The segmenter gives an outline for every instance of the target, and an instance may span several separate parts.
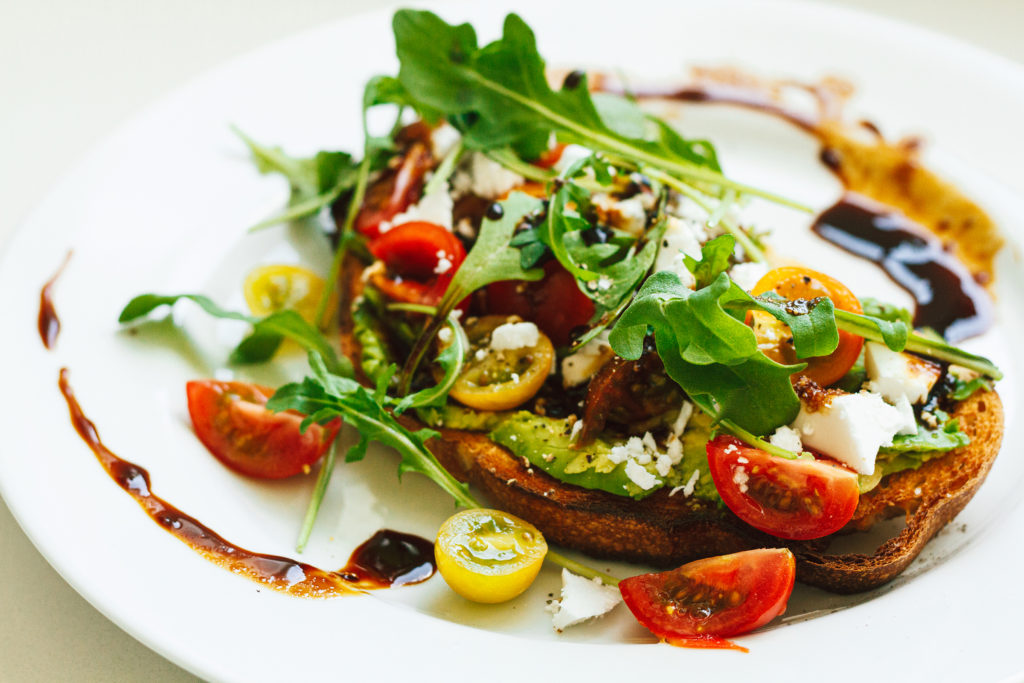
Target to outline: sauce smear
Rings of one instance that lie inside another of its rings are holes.
[[[355,551],[347,566],[339,571],[327,571],[287,557],[252,552],[231,543],[197,520],[152,493],[149,473],[144,468],[119,457],[104,445],[94,424],[84,414],[68,381],[68,372],[65,368],[60,371],[59,387],[67,403],[73,426],[114,481],[138,502],[151,519],[202,556],[221,567],[278,591],[299,597],[323,598],[424,581],[434,575],[433,544],[425,539],[388,530],[380,531]]]
[[[37,324],[38,331],[45,348],[49,350],[53,349],[60,331],[60,321],[57,315],[52,299],[52,289],[71,257],[70,250],[61,265],[51,278],[45,283],[40,292],[40,303]]]
[[[977,283],[962,264],[925,230],[897,212],[851,193],[818,216],[812,228],[819,236],[853,254],[876,263],[897,284],[911,294],[916,303],[914,327],[930,327],[953,343],[981,333],[989,326],[991,314],[991,302],[983,287]]]

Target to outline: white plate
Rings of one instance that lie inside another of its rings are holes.
[[[258,260],[302,259],[323,266],[324,251],[314,239],[282,230],[246,237],[245,228],[281,205],[286,193],[279,180],[257,177],[226,125],[235,122],[252,135],[302,154],[321,148],[358,148],[358,95],[367,76],[395,70],[387,13],[374,13],[280,42],[220,68],[168,97],[103,144],[57,188],[10,243],[0,264],[0,283],[9,304],[7,381],[0,405],[6,442],[0,454],[0,491],[23,528],[58,571],[97,608],[150,647],[206,679],[253,680],[308,676],[527,679],[559,671],[604,678],[675,672],[687,675],[749,675],[860,680],[871,671],[913,679],[997,679],[1017,671],[1014,616],[1024,604],[1016,583],[1024,510],[1017,503],[1024,473],[1020,458],[1019,362],[1012,356],[1024,308],[1010,293],[1021,290],[1021,267],[1008,253],[1001,264],[999,328],[974,347],[996,357],[1010,378],[1000,386],[1009,411],[1006,446],[985,486],[953,527],[940,536],[892,591],[858,606],[742,638],[751,654],[656,647],[621,607],[606,620],[555,637],[540,606],[558,581],[551,570],[526,595],[504,608],[473,607],[452,596],[440,581],[365,597],[308,602],[273,593],[215,567],[163,532],[109,479],[71,428],[56,384],[58,368],[68,366],[81,403],[112,450],[150,469],[155,492],[244,547],[289,555],[311,480],[261,484],[239,479],[216,464],[193,439],[184,408],[183,381],[215,372],[232,331],[184,308],[178,315],[194,336],[187,355],[169,325],[149,325],[136,337],[118,330],[116,315],[136,293],[202,290],[236,307],[241,273]],[[1019,67],[921,31],[837,9],[791,3],[646,3],[641,11],[600,8],[591,3],[519,2],[519,10],[537,30],[542,50],[553,64],[622,67],[646,78],[678,75],[686,64],[739,64],[766,74],[812,79],[828,73],[849,76],[859,88],[855,106],[893,133],[925,133],[937,142],[928,158],[980,200],[1009,233],[1024,208],[1007,186],[1021,192],[1019,121],[1024,114],[1024,78]],[[342,566],[353,547],[383,525],[430,536],[452,507],[429,483],[411,475],[395,491],[393,456],[383,454],[338,470],[306,559],[327,569]],[[710,116],[708,109],[688,114],[690,129],[714,132],[731,174],[825,204],[836,186],[806,158],[813,148],[785,126],[753,115]],[[71,247],[75,253],[55,292],[64,329],[55,352],[44,352],[34,331],[39,289]],[[487,40],[499,30],[500,12],[479,5],[444,5],[445,18],[471,20]],[[815,591],[800,590],[794,612],[844,603]],[[888,287],[878,274],[867,270],[854,288]],[[773,215],[782,230],[796,226],[794,217]],[[857,266],[832,253],[839,270]]]

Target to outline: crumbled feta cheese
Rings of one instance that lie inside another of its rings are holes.
[[[748,490],[747,483],[749,480],[749,475],[744,467],[737,467],[733,473],[733,482],[737,485],[740,492],[744,493]]]
[[[685,497],[690,497],[693,493],[700,477],[700,470],[696,468],[687,481],[683,489],[683,493]]]
[[[453,221],[453,200],[447,191],[441,190],[423,196],[417,204],[411,206],[403,212],[397,215],[389,221],[385,221],[380,224],[380,232],[384,233],[392,228],[405,223],[416,221],[423,221],[441,225],[447,229],[452,231]]]
[[[644,434],[642,438],[642,442],[645,448],[650,451],[657,451],[658,447],[656,442],[652,434],[649,431]]]
[[[769,440],[771,444],[777,447],[797,453],[801,453],[803,450],[802,442],[799,433],[793,428],[784,425],[778,428],[772,435]]]
[[[904,420],[898,409],[885,403],[880,395],[865,392],[854,394],[846,394],[834,397],[829,404],[816,411],[810,411],[803,405],[792,427],[800,432],[804,446],[814,448],[848,465],[860,474],[873,474],[877,454],[880,447],[892,445],[892,439],[902,427]]]
[[[476,360],[481,361],[486,358],[488,353],[486,349],[481,348],[476,351],[474,355]]]
[[[917,434],[918,430],[917,424],[913,409],[907,397],[901,395],[895,403],[895,407],[900,413],[902,420],[898,435],[913,435]]]
[[[453,177],[452,182],[453,193],[457,196],[469,193],[486,199],[495,199],[524,183],[525,179],[479,152],[474,152],[469,157],[464,168],[459,170]]]
[[[453,265],[452,261],[453,255],[447,253],[443,250],[439,250],[436,254],[438,261],[433,272],[439,275],[446,273],[451,269]]]
[[[552,168],[558,173],[562,173],[575,163],[592,155],[593,151],[588,148],[575,144],[568,144],[563,150],[559,159]]]
[[[582,346],[576,353],[569,355],[562,359],[561,366],[563,386],[567,388],[581,384],[587,381],[614,355],[609,345],[607,330]]]
[[[572,426],[570,436],[570,441],[574,443],[577,439],[583,428],[583,420],[577,420]]]
[[[682,459],[684,454],[682,441],[674,435],[668,440],[666,447],[666,454],[670,459],[672,465],[678,464]]]
[[[591,201],[599,221],[635,235],[640,235],[645,229],[647,222],[647,215],[641,200],[635,197],[627,199],[618,200],[606,193],[596,193],[591,196]]]
[[[432,151],[432,156],[436,159],[442,159],[449,154],[461,137],[458,131],[453,126],[443,123],[432,131],[431,130],[430,139]]]
[[[601,291],[606,291],[612,287],[613,283],[611,278],[604,274],[599,276],[597,283],[597,289]]]
[[[438,333],[438,339],[443,343],[448,343],[452,340],[453,334],[452,330],[448,327],[443,327]]]
[[[739,287],[748,292],[752,290],[756,284],[767,272],[767,268],[766,264],[755,262],[738,263],[728,271],[729,276]]]
[[[673,216],[668,216],[666,225],[666,229],[661,242],[654,266],[654,271],[667,271],[674,272],[680,279],[685,286],[693,288],[696,284],[693,276],[685,264],[684,255],[698,260],[702,259],[701,248],[701,238],[704,232],[695,228],[692,223]]]
[[[663,477],[667,476],[671,470],[673,463],[671,457],[667,454],[658,455],[655,465],[656,472]]]
[[[661,482],[644,467],[635,460],[630,460],[626,462],[625,472],[626,476],[635,484],[644,490],[649,490]]]
[[[870,381],[864,387],[879,394],[892,404],[896,404],[901,396],[905,396],[911,404],[924,403],[929,393],[941,374],[938,366],[912,355],[893,351],[884,345],[876,342],[866,342],[864,349],[865,368]]]
[[[694,407],[692,403],[686,400],[683,400],[680,410],[672,425],[672,434],[678,437],[682,435],[689,421],[692,416]]]
[[[617,588],[605,585],[597,579],[587,579],[563,569],[562,576],[563,583],[560,600],[549,605],[548,609],[553,612],[553,626],[558,632],[568,627],[605,614],[615,607],[621,600],[621,594]]]
[[[536,346],[539,340],[539,331],[535,323],[529,322],[502,323],[491,332],[490,348],[497,351],[525,348]]]

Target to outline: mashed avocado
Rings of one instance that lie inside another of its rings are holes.
[[[430,425],[487,432],[491,439],[509,449],[512,453],[561,481],[583,487],[641,499],[664,487],[685,487],[696,471],[692,494],[702,499],[715,501],[719,500],[707,467],[705,446],[710,434],[710,419],[699,413],[692,417],[682,437],[684,458],[664,476],[659,475],[653,462],[643,466],[658,482],[646,491],[626,475],[626,463],[614,463],[609,457],[613,447],[619,444],[607,436],[599,437],[582,449],[571,448],[572,428],[568,420],[537,415],[526,411],[498,412],[477,411],[449,405],[442,408],[421,411],[420,417]]]

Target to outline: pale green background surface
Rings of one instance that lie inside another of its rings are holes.
[[[385,3],[368,0],[305,0],[289,2],[266,0],[93,0],[37,0],[30,2],[1,1],[0,6],[0,213],[0,244],[4,243],[53,184],[69,170],[89,148],[162,94],[225,60],[275,39]],[[74,592],[35,550],[4,505],[0,507],[0,681],[183,681],[195,679],[126,635]],[[927,27],[1024,63],[1024,3],[1019,0],[816,0],[856,8]]]

